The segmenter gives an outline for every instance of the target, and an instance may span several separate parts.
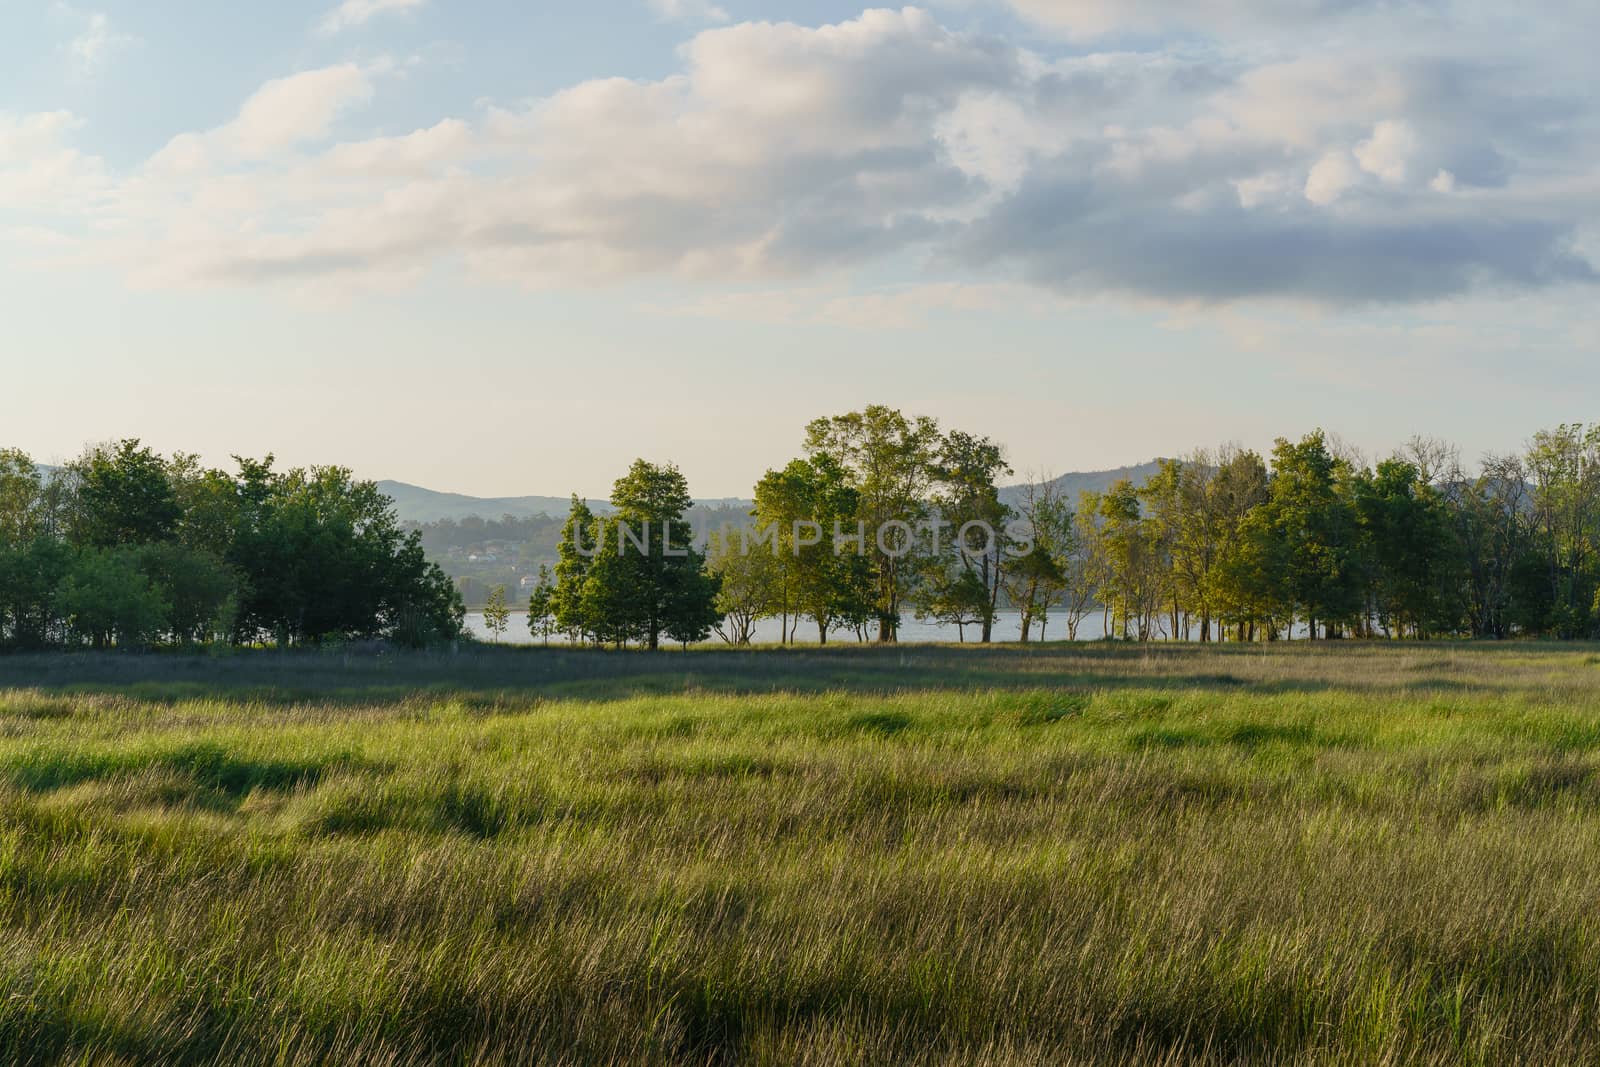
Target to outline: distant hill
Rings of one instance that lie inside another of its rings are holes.
[[[377,482],[378,489],[393,499],[400,520],[425,524],[449,519],[457,521],[470,517],[495,520],[508,516],[523,519],[545,516],[555,518],[567,516],[571,497],[535,496],[484,498],[436,491],[392,480]],[[695,500],[695,507],[713,512],[749,510],[751,502],[734,498]],[[590,498],[588,503],[596,513],[604,514],[610,510],[607,500]]]
[[[561,517],[567,513],[569,497],[531,496],[484,498],[436,491],[397,481],[380,481],[377,487],[394,500],[399,517],[404,521],[431,523],[447,519],[459,521],[472,516],[488,520],[509,516],[524,519],[540,516]],[[1123,477],[1140,486],[1159,470],[1159,460],[1143,464],[1106,471],[1069,473],[1054,479],[1053,483],[1074,506],[1082,490],[1102,491]],[[749,510],[751,502],[737,497],[696,501],[697,507],[719,512]],[[1008,486],[1002,489],[1002,499],[1009,504],[1017,504],[1023,496],[1023,486]],[[591,500],[590,505],[599,513],[609,508],[604,500]]]
[[[1141,487],[1158,472],[1162,461],[1158,459],[1142,464],[1105,471],[1068,473],[1052,480],[1051,484],[1074,509],[1083,491],[1102,492],[1118,481],[1126,479],[1136,487]],[[1004,503],[1015,506],[1021,503],[1026,489],[1024,485],[1010,485],[1001,488],[1001,498]]]
[[[569,497],[529,496],[497,498],[481,498],[432,490],[396,481],[381,481],[376,484],[379,490],[393,499],[401,521],[428,523],[449,519],[458,520],[473,516],[485,519],[498,519],[507,515],[517,518],[531,518],[543,515],[554,517],[567,514]]]

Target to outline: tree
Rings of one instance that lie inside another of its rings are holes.
[[[72,512],[70,535],[75,544],[101,548],[154,543],[172,539],[183,513],[170,480],[165,461],[135,438],[112,445],[94,447],[67,468],[77,484]]]
[[[1212,620],[1233,626],[1238,640],[1253,640],[1257,626],[1266,626],[1274,604],[1275,588],[1268,575],[1273,550],[1260,510],[1269,498],[1270,475],[1263,459],[1257,453],[1226,446],[1216,455],[1214,472],[1205,486],[1202,510],[1193,535],[1199,543],[1194,551],[1200,560],[1201,641],[1209,640]],[[1217,637],[1225,636],[1223,627],[1219,624]]]
[[[1600,537],[1600,425],[1565,424],[1536,434],[1527,455],[1527,465],[1532,484],[1533,527],[1545,566],[1551,607],[1548,626],[1563,638],[1586,636],[1593,631],[1590,616],[1597,586],[1596,553]]]
[[[202,642],[215,635],[227,636],[231,631],[239,605],[240,582],[237,575],[220,559],[204,549],[189,548],[177,543],[143,545],[135,552],[138,566],[160,592],[167,605],[167,630],[181,645]]]
[[[407,647],[419,648],[458,640],[465,631],[465,604],[455,584],[443,570],[427,558],[419,532],[412,530],[403,535],[386,558],[379,609],[380,629],[392,640]]]
[[[1512,576],[1522,568],[1518,565],[1532,553],[1532,538],[1528,523],[1528,482],[1522,458],[1514,456],[1487,457],[1477,478],[1462,491],[1451,515],[1466,564],[1465,591],[1471,636],[1504,639],[1512,635],[1522,605],[1512,596]]]
[[[198,456],[177,452],[167,464],[167,478],[180,511],[174,532],[177,541],[185,547],[205,552],[219,559],[225,559],[231,547],[239,522],[240,500],[239,485],[224,471],[202,467]]]
[[[910,557],[915,526],[929,514],[929,491],[934,482],[942,439],[937,421],[927,417],[909,418],[897,410],[874,404],[859,412],[813,421],[807,428],[806,449],[813,461],[825,461],[842,471],[858,494],[857,513],[858,529],[871,565],[879,642],[897,641],[902,604],[917,574]]]
[[[817,625],[820,644],[826,644],[830,633],[843,626],[857,627],[864,619],[875,616],[872,562],[862,545],[849,546],[838,538],[854,538],[864,525],[858,515],[859,495],[846,472],[826,455],[793,461],[781,471],[768,471],[756,487],[754,513],[757,525],[754,549],[771,555],[776,565],[773,612],[784,620],[784,642],[792,641],[790,618],[810,617]]]
[[[39,507],[42,484],[38,470],[28,455],[16,449],[0,449],[0,546],[18,546],[29,542],[42,531]]]
[[[48,534],[44,484],[31,458],[18,450],[0,450],[0,648],[40,648],[52,639],[58,618],[54,606],[58,588],[70,562],[66,547]]]
[[[273,472],[270,459],[259,462],[240,459],[239,519],[229,560],[245,577],[240,627],[242,635],[271,634],[280,645],[321,642],[331,637],[356,638],[388,637],[411,645],[458,638],[465,611],[452,581],[425,555],[418,532],[401,530],[391,501],[370,482],[356,480],[345,468],[323,467]]]
[[[113,548],[86,548],[76,557],[61,586],[60,603],[71,633],[97,649],[144,647],[154,642],[169,625],[169,605],[155,584],[140,570],[138,550],[130,545]]]
[[[708,555],[708,569],[720,582],[716,605],[724,620],[717,632],[727,644],[745,646],[752,644],[757,623],[762,619],[773,616],[780,601],[784,578],[781,557],[775,552],[758,545],[753,551],[743,537],[722,533],[711,534]]]
[[[1188,625],[1189,607],[1193,602],[1195,587],[1193,562],[1186,556],[1184,533],[1191,499],[1190,478],[1182,461],[1162,460],[1157,472],[1138,492],[1144,515],[1145,537],[1148,548],[1153,555],[1148,564],[1155,572],[1151,596],[1158,599],[1165,608],[1168,639],[1176,640]]]
[[[66,544],[43,534],[38,534],[19,544],[0,544],[0,646],[19,649],[39,649],[60,638],[61,625],[60,588],[72,563],[72,553]]]
[[[1357,480],[1357,509],[1373,567],[1373,613],[1384,625],[1421,639],[1457,628],[1463,609],[1458,593],[1462,576],[1458,545],[1444,505],[1415,465],[1397,458],[1381,462],[1376,471]]]
[[[498,643],[506,630],[509,622],[510,610],[507,604],[505,587],[501,585],[496,587],[491,591],[488,602],[484,610],[485,625],[492,635],[494,641]]]
[[[614,486],[611,502],[615,512],[602,525],[604,535],[584,581],[583,609],[587,618],[597,623],[602,640],[619,645],[635,640],[656,651],[664,634],[683,643],[706,639],[718,618],[715,604],[719,583],[705,571],[703,554],[694,547],[691,527],[683,516],[692,504],[685,479],[675,466],[657,466],[640,459]]]
[[[1013,473],[1001,447],[990,440],[956,430],[948,433],[941,446],[935,474],[938,491],[933,502],[941,518],[956,534],[956,551],[962,569],[983,591],[983,609],[975,621],[981,626],[981,643],[991,643],[1007,555],[1007,527],[1015,512],[1001,501],[998,480]],[[952,588],[947,586],[940,595],[948,605]],[[961,590],[957,600],[965,600],[967,590]]]
[[[1354,622],[1361,613],[1357,524],[1353,503],[1343,490],[1351,472],[1348,464],[1330,454],[1325,435],[1319,430],[1295,443],[1280,439],[1274,449],[1274,470],[1269,497],[1262,509],[1266,532],[1273,542],[1272,570],[1276,578],[1276,593],[1286,615],[1303,619],[1313,640],[1321,627],[1334,637],[1342,623]]]
[[[541,565],[538,575],[537,583],[530,596],[528,611],[528,624],[531,635],[548,646],[550,637],[558,631],[554,608],[556,587],[548,565]]]
[[[1014,556],[1005,565],[1004,586],[1013,605],[1021,614],[1020,640],[1025,643],[1031,639],[1033,624],[1039,623],[1041,641],[1052,610],[1069,584],[1068,569],[1078,551],[1078,540],[1073,511],[1064,499],[1055,480],[1039,477],[1024,485],[1016,513],[1027,532],[1027,540],[1019,545],[1005,538],[1003,551]],[[1068,628],[1075,632],[1076,624],[1073,620]]]
[[[1099,496],[1100,536],[1106,557],[1102,593],[1112,610],[1112,623],[1124,639],[1130,636],[1130,625],[1135,626],[1138,639],[1146,642],[1154,636],[1155,617],[1160,611],[1164,588],[1159,548],[1153,536],[1154,527],[1143,519],[1139,493],[1128,479],[1120,479]]]
[[[555,572],[556,584],[551,597],[551,609],[557,629],[567,635],[573,642],[596,639],[597,628],[586,613],[585,593],[588,575],[598,544],[600,533],[595,517],[587,502],[573,495],[558,547],[558,561]]]
[[[992,624],[993,614],[990,592],[976,571],[959,566],[953,569],[946,569],[920,591],[916,599],[916,617],[923,620],[932,619],[944,624],[957,626],[960,643],[965,643],[965,628],[970,625]]]

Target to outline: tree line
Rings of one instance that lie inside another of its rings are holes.
[[[0,649],[86,646],[131,648],[212,643],[302,645],[378,637],[415,647],[461,636],[464,610],[450,579],[427,558],[418,533],[402,531],[389,499],[339,466],[276,471],[273,459],[237,459],[236,472],[207,468],[193,455],[160,456],[135,439],[90,448],[61,469],[45,473],[20,450],[0,450]]]
[[[1053,622],[1072,640],[1095,613],[1104,634],[1129,640],[1267,641],[1297,638],[1594,637],[1600,632],[1600,428],[1569,424],[1538,433],[1521,454],[1489,457],[1471,474],[1450,445],[1421,438],[1373,465],[1318,430],[1296,441],[1280,439],[1268,456],[1232,445],[1163,461],[1144,485],[1125,480],[1070,501],[1048,477],[1003,489],[1013,471],[997,443],[880,405],[809,424],[803,454],[758,482],[748,529],[714,531],[700,544],[682,520],[690,498],[678,471],[638,461],[612,497],[615,513],[601,518],[575,496],[562,534],[559,565],[542,573],[528,621],[535,635],[614,645],[701,640],[714,631],[731,644],[749,644],[761,620],[779,619],[785,643],[807,625],[823,643],[836,634],[892,643],[907,615],[941,621],[988,643],[1003,609],[1021,613],[1021,640],[1045,639]],[[648,552],[616,553],[616,523],[655,523]],[[915,529],[931,549],[892,552],[871,531]],[[928,534],[974,526],[997,534],[940,541]]]
[[[1069,501],[1051,478],[1007,486],[1014,473],[999,443],[881,405],[810,423],[801,455],[759,479],[747,525],[696,536],[686,480],[675,467],[638,460],[616,484],[605,516],[575,496],[561,531],[556,566],[543,568],[527,615],[533,635],[612,647],[721,640],[748,645],[762,620],[779,619],[785,643],[807,626],[822,643],[841,635],[893,643],[907,615],[947,623],[988,643],[1002,610],[1020,612],[1022,640],[1079,636],[1084,620],[1099,613],[1101,633],[1132,640],[1267,641],[1289,638],[1600,636],[1600,427],[1565,425],[1536,434],[1523,453],[1488,457],[1470,474],[1452,447],[1421,438],[1373,465],[1321,432],[1278,442],[1267,457],[1235,445],[1164,461],[1143,485],[1124,480]],[[20,451],[0,451],[0,647],[298,644],[377,637],[415,646],[460,636],[464,612],[459,593],[376,487],[335,466],[279,471],[267,460],[238,459],[235,473],[207,468],[189,454],[164,458],[132,440],[92,448],[58,471],[45,473]],[[491,604],[491,630],[505,630],[505,598]]]

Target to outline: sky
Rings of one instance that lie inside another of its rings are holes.
[[[882,402],[1005,442],[1018,476],[1109,468],[1228,441],[1259,448],[1320,426],[1375,457],[1419,433],[1455,441],[1467,459],[1517,448],[1538,428],[1600,418],[1600,72],[1589,54],[1600,35],[1600,4],[1577,0],[948,0],[904,9],[763,0],[281,0],[223,5],[163,0],[0,0],[0,442],[49,463],[123,436],[227,466],[235,454],[350,466],[360,475],[479,495],[605,493],[635,456],[678,463],[697,496],[745,496],[761,473],[798,454],[807,420]]]

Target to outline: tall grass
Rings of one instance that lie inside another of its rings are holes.
[[[298,657],[0,660],[0,1047],[7,1062],[498,1063],[1580,1063],[1600,1061],[1600,662],[1577,647],[1334,647],[1265,649],[921,649],[609,656],[533,650],[392,661]]]

